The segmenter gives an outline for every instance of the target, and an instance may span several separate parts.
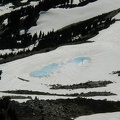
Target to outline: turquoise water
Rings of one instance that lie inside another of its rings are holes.
[[[29,74],[33,77],[47,77],[51,74],[58,70],[60,68],[62,64],[60,63],[56,64],[58,63],[52,63],[54,64],[50,64],[44,67],[39,70],[37,70]]]
[[[75,58],[69,61],[76,64],[78,64],[82,63],[87,60],[88,61],[90,61],[90,58],[88,57],[79,57]]]
[[[82,63],[87,60],[88,61],[90,61],[90,58],[88,57],[79,57],[69,60],[65,63],[56,63],[50,64],[44,67],[39,70],[34,71],[30,73],[30,76],[35,77],[41,77],[39,78],[44,77],[48,77],[49,76],[60,69],[64,64],[64,66],[68,64],[68,63],[72,63],[70,64],[74,63],[78,65]]]

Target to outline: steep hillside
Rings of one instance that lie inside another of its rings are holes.
[[[57,120],[71,120],[82,115],[88,115],[97,113],[112,112],[119,111],[120,109],[119,103],[120,99],[120,66],[119,68],[120,60],[120,0],[108,1],[110,0],[94,0],[82,1],[74,0],[64,2],[60,1],[57,3],[53,0],[53,3],[48,5],[52,0],[35,2],[22,0],[18,3],[6,3],[0,6],[1,12],[0,20],[1,24],[0,29],[0,67],[0,97],[10,96],[12,100],[18,101],[19,103],[15,102],[11,102],[11,108],[17,110],[16,114],[23,120],[29,120],[31,115],[33,120],[41,119],[45,114],[45,120],[54,120],[57,115]],[[113,117],[110,116],[114,116],[116,120],[119,119],[118,113],[101,114],[81,117],[75,120],[102,119],[98,117],[109,119]],[[2,101],[6,106],[4,99],[0,99],[0,109],[8,112],[4,105],[2,106]],[[20,113],[22,107],[24,111],[30,111],[26,115],[21,112]],[[16,104],[20,109],[14,107]],[[41,108],[37,106],[38,104],[42,106]],[[100,109],[96,109],[97,104]],[[28,105],[28,109],[24,108]],[[106,109],[102,109],[104,105]],[[0,114],[4,116],[2,111]],[[57,109],[58,113],[55,112]],[[48,108],[49,110],[45,112]],[[83,101],[82,105],[81,101]]]

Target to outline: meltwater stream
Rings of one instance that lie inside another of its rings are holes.
[[[68,63],[80,65],[87,61],[90,61],[90,58],[88,57],[76,57],[78,58],[74,58],[69,60],[65,63],[53,63],[45,66],[39,70],[36,70],[30,73],[30,76],[35,77],[39,77],[39,78],[43,77],[47,77],[54,73],[55,72],[56,72],[62,67],[68,64]]]

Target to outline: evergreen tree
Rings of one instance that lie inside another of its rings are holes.
[[[37,39],[38,39],[37,34],[38,33],[35,33],[32,38],[32,41],[34,44]]]

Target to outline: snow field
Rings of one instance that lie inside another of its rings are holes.
[[[80,22],[78,21],[83,21],[101,14],[109,12],[116,9],[120,7],[120,1],[118,0],[111,1],[109,0],[98,0],[95,2],[89,3],[89,4],[83,7],[77,7],[69,9],[65,9],[59,8],[55,9],[51,9],[45,12],[41,12],[40,15],[40,16],[37,22],[37,26],[31,27],[28,32],[32,34],[33,35],[35,33],[39,34],[40,30],[41,31],[45,33],[49,32],[47,31],[51,31],[54,30],[55,31],[64,27],[73,23]],[[77,2],[77,0],[76,0],[76,4]]]
[[[120,70],[120,39],[120,21],[116,21],[115,23],[108,28],[99,32],[101,33],[88,41],[95,41],[92,43],[74,45],[62,46],[53,51],[50,52],[33,55],[32,56],[17,60],[4,64],[0,64],[0,68],[3,72],[1,76],[0,85],[0,91],[13,90],[29,90],[36,91],[53,93],[60,94],[71,94],[85,92],[83,93],[92,92],[106,92],[104,91],[111,92],[117,94],[113,96],[102,96],[88,97],[96,100],[100,99],[102,100],[104,99],[116,101],[120,101],[120,78],[116,75],[110,74],[114,71]],[[66,9],[51,9],[45,13],[41,13],[41,15],[37,22],[37,26],[31,28],[29,31],[32,34],[41,30],[46,33],[52,29],[57,30],[72,23],[88,19],[97,15],[116,9],[120,7],[120,0],[109,1],[107,0],[99,0],[95,2],[87,5],[82,8],[76,7],[78,8]],[[97,81],[100,80],[102,81],[107,80],[114,82],[106,87],[84,89],[66,90],[51,90],[50,85],[56,84],[69,85],[83,83],[90,81]],[[53,73],[46,77],[33,77],[29,74],[35,70],[39,70],[43,68],[48,65],[52,64],[54,63],[64,63],[62,67],[58,70],[53,72]],[[109,120],[120,120],[120,112],[116,112],[114,113],[108,113],[83,116],[75,119],[78,120],[102,120],[100,119]],[[33,100],[36,96],[40,99],[59,99],[57,98],[68,99],[65,96],[33,95],[12,94],[0,92],[0,97],[5,96],[26,96],[24,97],[31,96]],[[90,58],[90,61],[83,62],[82,64],[73,64],[66,62],[80,57],[86,57]],[[0,6],[0,14],[3,14],[10,11],[12,10],[6,6],[4,8]],[[5,51],[0,51],[0,53],[4,54],[10,52],[10,49]],[[29,99],[16,99],[16,101],[23,102]],[[21,81],[18,77],[25,79],[31,81],[29,82]],[[120,20],[120,13],[115,18]],[[30,46],[31,50],[34,46]],[[78,1],[73,0],[77,3]],[[68,97],[71,98],[75,97]],[[30,3],[33,4],[35,3]]]
[[[4,64],[0,65],[0,68],[3,72],[1,76],[2,78],[0,81],[0,91],[13,90],[29,90],[36,91],[53,93],[60,94],[68,94],[79,93],[83,92],[86,93],[91,91],[102,92],[106,91],[118,94],[114,96],[102,96],[88,97],[94,99],[99,99],[103,100],[104,99],[116,101],[120,101],[120,77],[110,74],[114,71],[120,70],[120,39],[120,20],[115,23],[108,28],[99,32],[101,33],[89,40],[95,42],[90,43],[74,45],[62,46],[53,51],[50,52],[33,55],[32,56],[17,60]],[[120,0],[116,0],[112,1],[108,0],[99,0],[94,3],[90,3],[82,8],[64,9],[51,9],[45,13],[41,13],[40,19],[38,19],[36,27],[33,27],[28,31],[32,34],[41,30],[46,33],[52,29],[56,30],[75,22],[81,21],[112,10],[116,9],[120,7]],[[69,85],[83,83],[89,81],[97,81],[100,80],[109,80],[114,82],[111,84],[107,85],[107,87],[83,89],[69,90],[51,90],[49,85],[56,84]],[[61,63],[63,61],[65,65],[57,71],[53,72],[53,73],[46,77],[39,78],[30,76],[30,73],[36,70],[38,70],[50,64],[55,63]],[[120,120],[120,112],[115,112],[114,113],[110,113],[98,114],[78,117],[74,120],[102,120],[100,119],[109,120]],[[34,99],[36,96],[40,99],[56,99],[60,98],[65,99],[69,97],[58,96],[38,95],[28,95],[12,94],[4,93],[0,92],[0,97],[5,96],[11,95],[20,96],[30,96]],[[68,61],[79,57],[88,57],[92,60],[86,62],[82,64],[72,64],[70,63],[66,64]],[[0,7],[0,15],[10,11],[11,9],[6,7],[6,8]],[[18,77],[20,77],[30,81],[30,82],[21,81]],[[17,99],[18,102],[23,102],[29,99]],[[114,18],[120,19],[120,13]],[[11,52],[8,50],[6,51],[0,51],[2,53]],[[75,3],[78,0],[74,0]],[[68,98],[73,98],[72,96]]]
[[[106,91],[116,93],[116,96],[103,96],[105,97],[97,96],[91,98],[97,99],[120,100],[120,94],[119,89],[120,83],[118,75],[111,75],[112,71],[119,70],[120,52],[119,47],[120,49],[120,35],[119,37],[120,31],[120,20],[115,23],[108,28],[99,32],[101,33],[89,40],[92,41],[96,41],[92,43],[74,45],[62,46],[53,51],[45,53],[38,54],[11,62],[4,64],[0,65],[0,68],[3,72],[2,76],[2,80],[0,80],[0,91],[11,90],[28,90],[45,92],[61,94],[66,94],[79,93],[83,92],[85,93],[95,91],[102,92]],[[41,13],[40,18],[36,27],[32,27],[29,32],[33,33],[41,30],[45,32],[53,29],[56,30],[75,22],[81,21],[112,10],[119,8],[120,0],[111,1],[107,1],[100,0],[93,3],[91,3],[86,6],[82,7],[78,7],[70,9],[59,9],[61,8],[54,9],[50,9],[49,11]],[[89,89],[64,90],[53,90],[49,89],[51,85],[56,84],[69,85],[83,83],[89,81],[97,81],[100,80],[110,80],[114,82],[106,87]],[[38,78],[30,76],[30,73],[36,70],[40,70],[46,66],[55,63],[62,63],[63,61],[65,65],[56,72],[53,73],[46,77]],[[79,65],[75,65],[70,63],[66,64],[69,60],[80,57],[87,57],[91,59],[91,60]],[[31,81],[29,82],[21,81],[19,78],[21,78]],[[114,18],[120,19],[120,14]]]
[[[116,112],[112,113],[106,113],[96,114],[92,115],[82,116],[74,120],[103,120],[101,119],[108,120],[120,120],[120,112]]]
[[[46,53],[37,54],[32,56],[21,59],[15,61],[0,65],[0,69],[2,69],[3,70],[2,79],[0,82],[0,91],[11,90],[30,90],[37,91],[54,93],[61,94],[66,94],[79,93],[83,92],[85,93],[95,91],[102,92],[106,91],[116,93],[117,95],[118,96],[91,97],[97,99],[97,98],[102,99],[115,100],[120,100],[120,95],[119,88],[120,84],[119,77],[116,75],[109,74],[113,71],[119,70],[120,53],[119,46],[120,48],[119,35],[119,29],[120,21],[117,21],[115,24],[111,25],[111,27],[101,31],[96,37],[89,39],[92,41],[96,41],[92,43],[64,46],[60,47],[53,51]],[[79,57],[90,57],[91,59],[92,60],[81,65],[78,65],[68,64],[62,68],[58,72],[54,72],[54,73],[47,77],[37,78],[30,76],[30,72],[41,68],[52,63],[56,63],[65,62],[65,63],[71,59],[76,58]],[[57,84],[67,85],[83,83],[89,81],[97,81],[99,80],[110,80],[114,82],[114,83],[107,86],[107,87],[88,89],[65,90],[49,90],[50,86],[48,85]],[[30,81],[31,82],[27,82],[19,80],[18,77],[20,77]]]

